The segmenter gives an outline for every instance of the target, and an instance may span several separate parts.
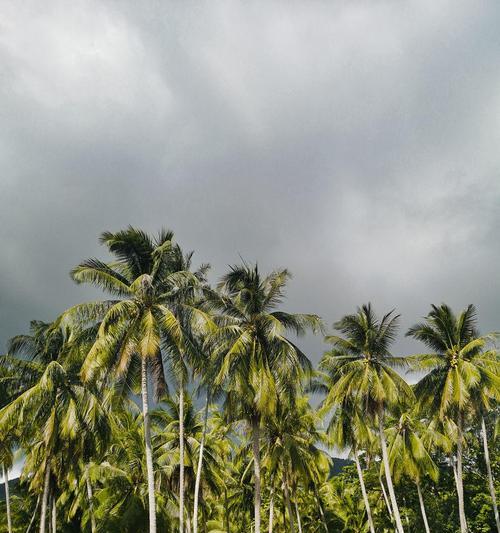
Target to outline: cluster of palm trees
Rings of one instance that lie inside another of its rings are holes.
[[[413,480],[419,498],[422,523],[429,532],[422,486],[429,480],[437,483],[440,470],[437,457],[454,473],[461,533],[468,531],[464,494],[464,453],[472,427],[481,426],[489,492],[498,532],[500,528],[489,448],[500,388],[499,360],[492,335],[480,337],[473,305],[456,316],[447,305],[433,306],[425,320],[406,333],[425,344],[427,353],[397,358],[389,352],[398,330],[398,316],[391,312],[379,319],[368,304],[334,324],[337,334],[325,337],[331,345],[316,371],[293,339],[308,332],[323,332],[323,325],[318,315],[289,313],[279,309],[290,274],[282,269],[263,277],[256,265],[234,265],[214,288],[207,282],[208,265],[192,269],[192,253],[185,254],[167,230],[154,238],[133,227],[114,233],[102,233],[101,240],[112,256],[107,262],[92,258],[79,264],[71,273],[74,282],[91,284],[103,290],[109,299],[75,305],[50,323],[32,322],[30,334],[13,337],[0,364],[0,456],[6,480],[16,450],[24,455],[22,482],[29,503],[26,524],[12,523],[9,493],[5,494],[7,531],[114,531],[147,531],[167,531],[194,532],[331,531],[341,522],[345,531],[379,531],[375,518],[373,493],[364,481],[367,471],[377,469],[386,514],[397,533],[405,531],[396,489],[402,478]],[[332,486],[330,448],[347,449],[356,467],[360,486],[337,490]],[[419,383],[411,387],[396,368],[424,371]],[[358,526],[346,519],[349,506],[354,506]],[[203,406],[199,412],[194,405],[201,395]],[[310,398],[321,403],[314,409]]]

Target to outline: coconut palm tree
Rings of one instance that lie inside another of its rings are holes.
[[[310,362],[300,349],[286,335],[288,331],[301,335],[308,329],[317,330],[320,326],[320,319],[315,315],[286,313],[275,308],[283,301],[285,286],[291,275],[287,270],[280,270],[262,277],[257,266],[242,265],[231,267],[218,286],[218,291],[206,291],[206,297],[211,308],[223,314],[217,331],[211,339],[214,345],[214,364],[219,371],[215,381],[216,385],[224,384],[226,392],[225,410],[233,417],[245,420],[251,429],[254,473],[254,533],[261,533],[261,465],[260,450],[262,421],[275,414],[278,398],[282,394],[292,395],[306,370],[310,370]]]
[[[4,432],[15,426],[20,426],[25,433],[22,437],[29,445],[29,452],[26,461],[26,468],[35,468],[36,472],[31,481],[33,487],[41,485],[43,479],[43,491],[41,503],[40,533],[45,533],[49,498],[55,503],[55,482],[58,476],[63,475],[60,465],[68,460],[61,461],[61,456],[68,451],[68,443],[76,442],[83,433],[91,432],[95,429],[89,414],[92,409],[90,405],[96,401],[91,392],[80,382],[77,370],[63,367],[58,361],[52,361],[44,369],[40,367],[40,376],[35,385],[24,392],[0,411],[0,430]]]
[[[328,432],[331,444],[341,450],[350,449],[350,455],[353,459],[355,463],[365,507],[369,528],[371,533],[375,533],[375,528],[370,505],[363,476],[363,472],[360,459],[360,455],[365,448],[372,448],[374,444],[375,436],[361,411],[360,406],[352,402],[349,398],[341,405],[336,407],[328,425]],[[328,410],[329,405],[324,405],[322,411]],[[330,384],[330,389],[334,384]]]
[[[5,492],[6,511],[7,521],[7,527],[8,533],[12,533],[12,521],[10,505],[10,499],[9,484],[8,471],[13,467],[13,448],[15,440],[15,433],[13,432],[9,434],[7,433],[2,435],[0,442],[0,462],[2,466],[2,474],[4,482]]]
[[[468,528],[465,513],[463,478],[464,425],[472,403],[472,395],[478,393],[478,388],[499,394],[499,362],[496,352],[484,349],[488,337],[478,335],[476,307],[470,305],[457,315],[445,304],[438,306],[432,305],[431,310],[423,322],[416,324],[408,330],[407,335],[423,342],[433,352],[410,357],[414,368],[430,371],[416,385],[415,392],[422,408],[432,410],[442,419],[446,417],[452,418],[456,425],[458,434],[456,449],[456,481],[459,509],[460,528],[462,533],[466,533]]]
[[[301,528],[301,520],[296,497],[297,487],[299,483],[307,489],[311,486],[315,487],[330,469],[330,458],[316,446],[321,443],[326,444],[325,436],[317,429],[319,422],[317,414],[312,410],[307,397],[298,397],[291,406],[288,402],[279,401],[277,407],[275,415],[266,422],[265,445],[263,453],[263,465],[272,475],[276,476],[281,473],[285,501],[289,515],[290,531],[294,531],[294,517],[290,497],[290,492],[294,492],[295,514],[299,531]],[[319,516],[322,512],[318,508]]]
[[[27,461],[28,465],[30,456],[39,469],[31,481],[31,487],[42,487],[40,533],[45,532],[50,486],[51,466],[62,431],[71,431],[70,424],[64,428],[59,424],[55,425],[64,415],[64,407],[69,408],[68,397],[62,402],[64,406],[61,411],[61,396],[59,386],[67,378],[72,380],[58,361],[63,359],[64,353],[72,334],[69,328],[63,327],[56,323],[48,323],[33,320],[30,324],[30,334],[17,336],[11,339],[8,345],[9,355],[2,358],[2,363],[10,391],[10,401],[0,410],[0,426],[4,434],[8,434],[19,425],[24,430],[20,437],[25,443],[29,443],[30,452]],[[23,427],[23,416],[32,416],[38,424],[27,424]],[[32,361],[17,359],[18,354]],[[52,401],[54,405],[49,405],[42,400]],[[73,401],[70,409],[74,409]]]
[[[101,239],[116,260],[109,264],[96,259],[88,259],[72,270],[71,276],[78,283],[91,283],[119,299],[79,305],[69,311],[67,315],[100,322],[97,339],[88,354],[82,368],[82,378],[89,382],[112,374],[118,382],[130,382],[140,373],[146,461],[148,477],[149,515],[150,533],[156,533],[156,508],[149,405],[148,380],[152,373],[156,398],[161,397],[166,388],[162,350],[174,358],[174,363],[181,375],[185,373],[183,355],[190,347],[184,336],[184,323],[195,317],[193,324],[199,326],[204,317],[203,313],[191,305],[194,292],[204,277],[206,266],[194,273],[189,271],[191,254],[185,256],[178,245],[173,242],[173,232],[163,230],[155,240],[142,231],[131,227],[115,233],[103,232]]]
[[[419,411],[414,409],[410,411],[404,411],[398,416],[388,422],[387,434],[389,453],[389,462],[394,480],[397,484],[402,476],[406,476],[413,480],[416,485],[423,522],[426,533],[430,533],[422,492],[421,483],[423,478],[427,476],[436,483],[439,476],[439,470],[431,455],[432,451],[437,447],[448,453],[451,448],[451,442],[449,438],[438,431],[436,422],[419,418]]]
[[[127,409],[114,409],[111,416],[112,438],[105,455],[101,461],[89,464],[89,473],[91,481],[95,484],[95,514],[102,531],[143,531],[148,519],[148,477],[144,457],[145,442],[144,435],[143,417],[140,408],[130,401]],[[166,517],[162,511],[170,500],[172,492],[167,494],[158,494],[158,499],[163,505],[159,506],[159,510],[157,518],[159,528],[166,528],[167,524]],[[157,455],[153,454],[153,464],[157,466]]]
[[[396,336],[399,316],[392,311],[383,316],[381,320],[377,318],[370,304],[358,308],[357,313],[345,316],[333,326],[344,336],[333,335],[326,337],[326,341],[333,345],[333,349],[325,353],[322,360],[322,368],[329,374],[332,384],[326,400],[331,405],[342,405],[346,402],[359,403],[366,417],[377,421],[380,444],[386,479],[398,533],[404,533],[393,485],[389,464],[384,426],[385,410],[410,400],[413,396],[412,390],[402,377],[393,368],[406,365],[405,358],[392,356],[389,349]]]
[[[488,482],[488,486],[492,502],[494,515],[498,533],[500,533],[500,520],[496,495],[495,485],[492,471],[491,464],[488,442],[488,434],[485,417],[484,415],[481,415],[481,432],[485,462],[487,472]]]

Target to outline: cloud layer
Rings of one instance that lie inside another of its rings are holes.
[[[295,275],[286,305],[291,310],[319,312],[329,324],[368,299],[382,312],[395,306],[401,312],[403,329],[427,312],[430,303],[445,301],[458,308],[472,302],[478,305],[483,330],[499,329],[500,289],[498,271],[500,103],[500,6],[496,3],[415,1],[401,2],[128,2],[11,2],[4,2],[0,11],[0,111],[2,118],[0,133],[0,190],[2,259],[0,263],[0,344],[25,329],[30,318],[50,319],[72,303],[97,295],[91,289],[73,286],[67,272],[84,257],[103,254],[96,243],[99,232],[134,224],[154,232],[162,226],[172,227],[182,245],[195,251],[198,262],[212,262],[214,279],[240,257],[259,261],[264,270],[286,265]],[[320,339],[307,339],[304,345],[316,362],[323,349]],[[418,346],[401,338],[395,350],[403,352],[418,350]]]

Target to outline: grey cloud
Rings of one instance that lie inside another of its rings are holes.
[[[328,324],[368,299],[381,311],[396,306],[403,315],[403,329],[424,314],[431,302],[447,301],[457,307],[476,302],[484,330],[498,329],[498,207],[499,83],[499,6],[495,3],[455,2],[212,2],[208,3],[52,2],[42,5],[36,2],[5,2],[0,13],[0,110],[3,126],[0,132],[0,189],[2,260],[0,264],[0,344],[24,329],[31,318],[50,319],[67,306],[97,294],[91,290],[73,286],[67,272],[84,257],[103,254],[96,243],[99,232],[131,223],[155,231],[166,224],[186,248],[195,249],[198,261],[212,262],[214,279],[241,255],[267,269],[286,265],[294,274],[287,304],[291,309],[319,312]],[[321,340],[308,338],[303,343],[315,361],[323,349]],[[419,346],[402,338],[395,349],[405,353]]]

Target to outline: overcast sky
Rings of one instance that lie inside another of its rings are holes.
[[[105,255],[97,243],[99,233],[132,224],[153,231],[169,226],[186,249],[196,250],[195,260],[213,264],[213,280],[241,257],[259,263],[263,270],[286,266],[294,273],[286,306],[289,310],[319,313],[329,324],[369,300],[381,313],[395,306],[402,315],[402,332],[428,311],[430,304],[445,301],[458,309],[472,302],[478,305],[482,331],[500,329],[499,233],[500,217],[500,2],[465,1],[141,2],[36,2],[3,1],[0,8],[0,346],[34,319],[51,320],[67,306],[97,296],[91,289],[74,286],[67,272],[84,257]],[[303,344],[316,362],[324,349],[320,339],[306,339]],[[419,349],[418,344],[401,338],[394,351],[408,354]]]

